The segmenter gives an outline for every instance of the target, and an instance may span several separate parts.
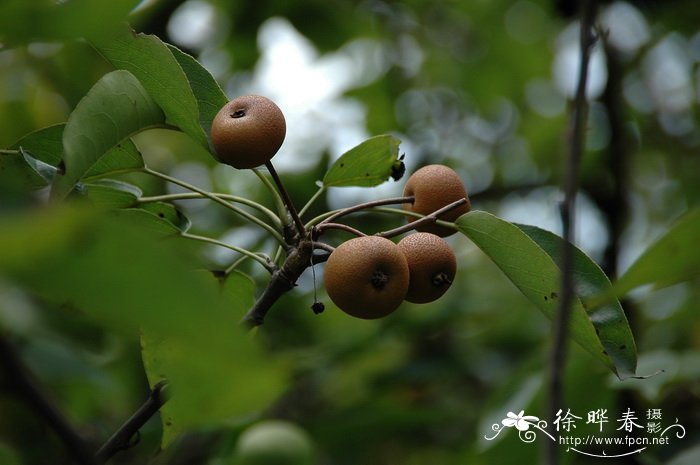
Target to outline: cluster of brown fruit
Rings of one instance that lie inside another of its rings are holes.
[[[397,243],[379,235],[356,237],[343,243],[333,250],[327,260],[324,276],[324,284],[330,299],[343,311],[358,318],[373,319],[384,317],[397,309],[404,300],[415,303],[429,303],[442,296],[454,281],[456,270],[456,257],[444,238],[454,233],[454,229],[431,222],[416,227],[416,232],[407,235]],[[252,168],[269,163],[280,147],[285,137],[286,126],[284,116],[275,103],[262,96],[244,96],[233,100],[224,106],[214,119],[211,133],[212,143],[219,161],[238,168]],[[469,197],[459,177],[451,168],[443,165],[429,165],[418,170],[408,178],[404,190],[404,197],[413,199],[403,207],[408,211],[422,215],[429,215],[454,202],[462,200],[462,204],[440,216],[440,220],[453,221],[470,210]]]
[[[324,277],[325,287],[330,298],[340,309],[353,316],[366,319],[382,318],[396,310],[404,300],[414,303],[426,303],[434,301],[444,294],[453,282],[456,272],[456,259],[452,250],[443,237],[453,234],[455,230],[433,223],[416,227],[418,232],[408,234],[397,243],[381,236],[364,236],[351,239],[343,243],[332,252],[327,262]],[[404,188],[404,196],[414,196],[414,202],[405,204],[405,209],[425,216],[459,199],[468,199],[466,191],[457,174],[451,169],[443,165],[427,165],[410,176]],[[468,202],[442,216],[442,220],[453,221],[471,209]]]

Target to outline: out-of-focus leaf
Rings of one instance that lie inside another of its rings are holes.
[[[105,179],[85,184],[85,190],[89,199],[98,207],[107,209],[126,208],[134,205],[142,194],[141,190],[137,186],[120,181],[109,179]]]
[[[60,2],[40,0],[3,0],[0,4],[0,42],[11,43],[22,43],[40,40],[60,40],[84,37],[94,37],[107,33],[118,24],[125,19],[128,14],[139,2],[138,0],[114,0],[102,2],[98,2],[91,0],[75,0]]]
[[[637,362],[636,345],[632,332],[621,304],[616,298],[604,305],[591,309],[587,309],[587,314],[596,330],[597,335],[614,365],[617,375],[621,380],[635,375]],[[574,248],[574,262],[573,267],[576,294],[583,302],[584,308],[588,308],[585,302],[601,293],[611,290],[612,286],[607,276],[594,261],[578,248]],[[516,225],[532,239],[548,254],[552,257],[555,263],[560,263],[560,257],[564,239],[548,231],[530,225]]]
[[[143,358],[150,384],[154,385],[165,377],[172,382],[174,394],[172,401],[165,404],[161,410],[163,429],[162,447],[166,447],[180,434],[193,428],[215,424],[234,417],[251,413],[254,405],[262,406],[259,399],[272,400],[279,391],[281,371],[273,359],[265,360],[255,353],[256,358],[247,358],[253,341],[250,334],[243,334],[237,322],[253,303],[255,285],[249,277],[241,273],[233,272],[224,279],[225,292],[219,287],[217,291],[223,305],[211,309],[200,307],[203,312],[219,312],[211,322],[221,326],[215,329],[206,325],[193,328],[199,334],[198,338],[207,338],[210,331],[214,337],[220,336],[219,347],[214,348],[214,359],[224,363],[219,367],[222,384],[229,387],[229,393],[220,387],[202,389],[196,385],[197,379],[201,381],[208,378],[206,371],[209,364],[197,359],[198,354],[193,354],[187,343],[189,338],[182,340],[173,339],[165,340],[149,331],[142,331]],[[197,273],[209,281],[213,288],[217,287],[216,279],[210,273]],[[188,365],[188,372],[183,372],[182,363]],[[268,365],[264,367],[255,366],[260,363]],[[211,397],[212,391],[218,395]],[[197,374],[198,369],[204,372]]]
[[[84,180],[89,180],[100,177],[138,169],[144,167],[144,162],[141,154],[131,139],[125,139],[106,153],[87,171],[83,177]]]
[[[6,189],[21,191],[32,190],[46,186],[48,184],[45,178],[38,173],[27,161],[26,151],[18,152],[14,153],[0,153],[0,184]]]
[[[352,186],[371,187],[381,184],[389,179],[392,174],[392,169],[398,161],[400,140],[390,135],[380,135],[368,139],[345,153],[333,164],[324,177],[323,184],[327,187],[335,187]]]
[[[177,48],[168,44],[169,49],[182,68],[185,73],[198,104],[200,125],[207,135],[210,135],[211,124],[213,119],[218,112],[229,100],[214,78],[196,59]]]
[[[700,237],[700,209],[694,209],[684,215],[660,238],[648,247],[644,252],[617,281],[614,285],[617,295],[622,295],[639,286],[647,284],[652,284],[659,288],[695,278],[700,276],[700,249],[697,244]]]
[[[549,318],[553,317],[558,307],[561,274],[557,265],[547,253],[534,241],[515,225],[483,211],[471,211],[457,219],[456,224],[462,232],[474,242],[505,274],[528,299]],[[578,298],[572,301],[572,309],[569,331],[572,338],[586,350],[612,370],[617,368],[606,352],[597,335],[594,327]]]
[[[117,70],[102,77],[79,103],[70,116],[63,133],[65,175],[57,177],[53,187],[52,195],[60,198],[68,194],[75,184],[80,180],[108,153],[132,135],[147,128],[164,123],[164,114],[133,75],[127,71]]]
[[[506,418],[507,413],[525,411],[525,415],[530,415],[528,408],[537,394],[541,390],[544,378],[543,373],[537,372],[524,379],[516,376],[509,382],[502,386],[491,396],[494,400],[492,405],[488,405],[479,422],[477,431],[483,432],[478,439],[479,449],[484,451],[494,446],[507,435],[498,435],[494,438],[496,434],[493,426],[502,427],[501,421]]]
[[[258,413],[282,392],[287,377],[285,367],[270,354],[264,354],[254,338],[239,326],[240,318],[254,300],[254,285],[247,276],[237,273],[231,274],[230,293],[224,294],[212,274],[193,271],[197,265],[188,260],[189,254],[182,252],[180,241],[166,241],[110,215],[97,215],[93,212],[51,209],[29,215],[3,219],[0,225],[0,276],[27,289],[49,302],[68,305],[112,330],[133,333],[140,330],[144,341],[144,362],[151,385],[167,378],[172,396],[163,409],[165,446],[180,432],[218,426],[237,417]]]
[[[672,457],[670,459],[667,463],[667,465],[694,465],[700,462],[700,445],[695,445],[683,450]],[[668,432],[678,433],[678,430],[672,430]]]
[[[163,109],[167,118],[167,122],[178,127],[204,147],[208,149],[208,140],[199,122],[200,114],[195,96],[185,73],[169,48],[155,35],[136,34],[126,27],[118,33],[101,41],[93,41],[93,44],[102,55],[117,68],[126,70],[136,76],[152,99]]]

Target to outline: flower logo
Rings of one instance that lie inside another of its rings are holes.
[[[521,410],[517,415],[512,412],[507,412],[507,418],[502,420],[502,424],[507,427],[511,427],[515,426],[519,431],[527,431],[531,424],[537,424],[539,418],[535,416],[524,415],[524,410]]]
[[[547,421],[541,420],[537,416],[524,415],[524,409],[517,414],[512,412],[508,412],[506,417],[500,423],[494,423],[491,428],[495,433],[492,437],[484,436],[485,440],[493,440],[503,431],[509,428],[515,427],[518,431],[518,435],[523,442],[530,443],[536,440],[537,432],[529,428],[531,427],[545,434],[553,441],[555,441],[554,437],[544,429],[547,425]]]

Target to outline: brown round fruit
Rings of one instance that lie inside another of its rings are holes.
[[[409,268],[410,278],[409,287],[405,300],[414,303],[425,303],[434,301],[443,295],[451,285],[454,279],[457,267],[455,255],[447,242],[439,236],[430,233],[419,232],[405,236],[397,245],[405,255]]]
[[[464,198],[467,202],[461,206],[451,210],[440,216],[439,219],[447,221],[453,221],[463,214],[469,212],[471,207],[466,190],[461,180],[455,171],[444,165],[435,164],[423,167],[412,174],[407,181],[404,188],[403,196],[415,196],[414,203],[404,204],[404,209],[424,215],[430,214],[451,203]],[[416,227],[416,231],[429,232],[444,237],[454,234],[456,230],[432,223]],[[409,221],[416,220],[410,216]]]
[[[405,256],[394,242],[380,236],[364,236],[351,239],[338,246],[331,254],[326,264],[324,275],[324,283],[329,297],[341,310],[355,317],[365,319],[374,319],[383,317],[393,312],[403,301],[409,287],[409,269]]]
[[[248,95],[235,98],[222,107],[212,121],[211,138],[217,160],[239,169],[253,168],[265,164],[276,154],[283,142],[286,134],[286,123],[283,113],[277,105],[266,97],[254,95]]]

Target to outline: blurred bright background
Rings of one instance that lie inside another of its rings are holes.
[[[560,233],[560,179],[566,146],[567,117],[579,67],[578,22],[565,16],[550,0],[432,1],[277,1],[153,0],[142,2],[129,19],[136,31],[155,34],[196,57],[214,75],[229,98],[250,93],[266,95],[279,105],[287,118],[287,138],[273,161],[296,202],[305,204],[332,160],[370,136],[389,132],[399,138],[408,173],[430,162],[453,166],[467,186],[474,208]],[[354,321],[331,306],[318,318],[309,312],[314,285],[308,272],[270,315],[265,327],[271,349],[287,355],[294,370],[286,394],[269,414],[301,424],[317,444],[321,464],[488,464],[537,463],[541,451],[537,444],[523,444],[513,436],[489,443],[482,438],[510,410],[543,416],[550,324],[465,237],[451,237],[459,262],[458,280],[443,300],[424,306],[405,304],[401,314],[381,322]],[[576,242],[614,279],[700,197],[700,8],[695,0],[600,2],[599,38],[592,52],[588,94],[590,101],[587,142],[577,203]],[[572,410],[662,408],[669,422],[675,416],[687,428],[687,438],[614,463],[686,465],[700,457],[700,331],[698,283],[688,282],[661,290],[643,289],[623,304],[639,346],[639,375],[666,370],[652,379],[619,381],[577,346],[571,349],[566,396]],[[104,331],[74,315],[53,314],[20,288],[0,279],[0,326],[24,338],[24,350],[33,367],[84,428],[104,437],[146,393],[137,340]],[[83,95],[111,67],[83,41],[32,42],[0,48],[0,147],[7,147],[32,130],[64,121]],[[210,155],[180,134],[153,130],[136,138],[148,164],[201,187],[271,202],[255,175],[216,164]],[[179,204],[196,230],[247,247],[270,245],[257,230],[199,200]],[[230,430],[197,433],[152,460],[156,463],[223,463],[240,429],[236,424]],[[46,463],[24,450],[43,429],[30,420],[15,420],[22,410],[0,395],[0,464],[4,452],[26,465]],[[332,188],[308,214],[308,219],[330,208],[401,194],[403,183],[390,181],[378,188]],[[113,463],[147,463],[157,445],[160,425],[153,421],[143,433],[143,444],[115,458]],[[206,247],[203,259],[210,268],[225,267],[234,255]],[[391,217],[361,216],[356,225],[372,231],[396,224]],[[134,176],[146,194],[158,192],[162,185]],[[595,459],[566,455],[570,463],[601,463]],[[182,452],[193,447],[206,448],[200,455]]]

